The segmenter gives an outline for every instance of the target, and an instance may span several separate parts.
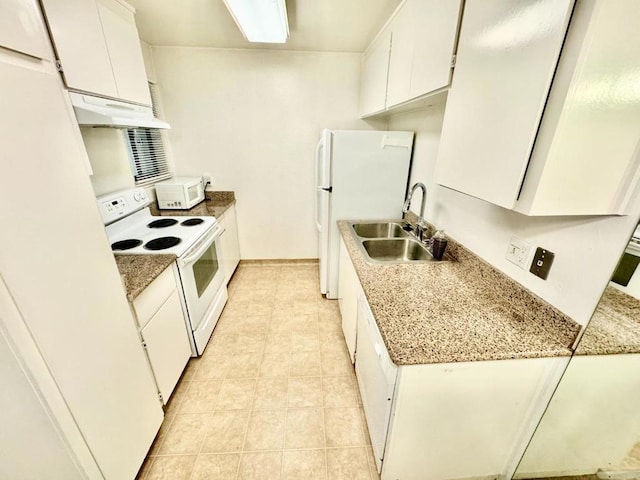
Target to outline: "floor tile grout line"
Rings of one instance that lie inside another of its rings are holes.
[[[236,471],[235,478],[237,479],[239,476],[243,458],[245,451],[245,447],[250,426],[253,409],[253,402],[256,396],[258,381],[259,376],[254,379],[254,383],[253,392],[251,398],[251,403],[248,408],[248,417],[242,443],[238,465]],[[262,362],[264,358],[264,351],[267,345],[263,343],[262,350],[260,353],[261,363],[257,370],[259,371],[262,365]]]

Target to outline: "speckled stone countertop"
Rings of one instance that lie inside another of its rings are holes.
[[[222,215],[229,207],[235,203],[235,193],[232,191],[215,191],[211,192],[207,191],[205,194],[205,200],[188,210],[158,210],[156,202],[150,206],[152,215],[163,216],[211,216],[218,217]]]
[[[571,356],[571,347],[580,329],[578,324],[449,238],[447,253],[457,261],[413,264],[371,264],[366,261],[350,226],[355,221],[339,221],[338,225],[392,361],[398,365],[442,363],[546,357]]]
[[[576,350],[576,355],[630,354],[635,353],[640,353],[640,300],[625,293],[608,285],[584,333]]]
[[[177,257],[171,254],[150,254],[148,255],[115,255],[116,263],[124,282],[127,295],[127,299],[131,302],[168,267],[175,261]]]

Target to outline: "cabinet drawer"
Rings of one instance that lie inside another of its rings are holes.
[[[144,327],[176,288],[176,283],[173,268],[169,267],[162,272],[133,302],[133,306],[135,311],[138,323],[140,328]]]

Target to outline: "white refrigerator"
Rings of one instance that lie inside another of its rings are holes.
[[[319,237],[320,281],[321,292],[331,299],[337,298],[338,290],[339,244],[340,237],[336,221],[345,219],[387,219],[400,217],[408,182],[414,136],[414,132],[384,131],[353,131],[324,129],[316,149],[316,225]]]

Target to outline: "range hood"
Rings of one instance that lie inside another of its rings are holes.
[[[121,128],[133,128],[140,127],[162,129],[170,129],[169,124],[154,117],[152,108],[109,99],[71,92],[69,93],[74,110],[79,125],[84,126]]]

